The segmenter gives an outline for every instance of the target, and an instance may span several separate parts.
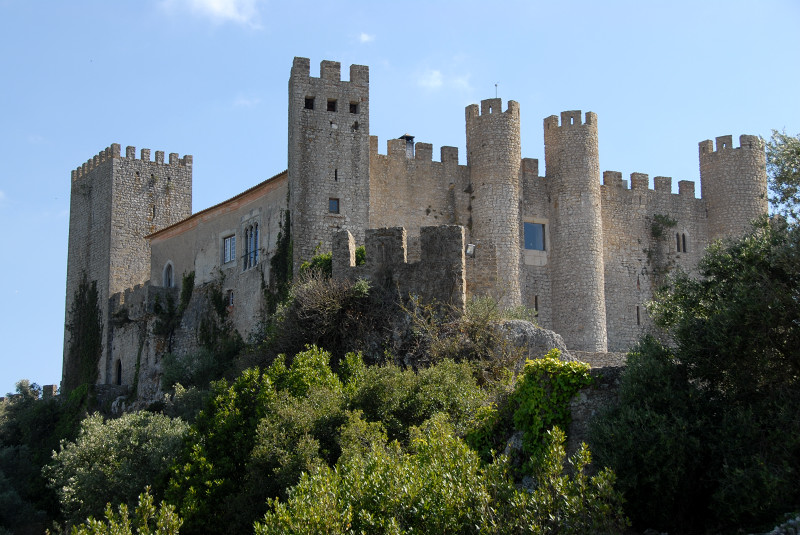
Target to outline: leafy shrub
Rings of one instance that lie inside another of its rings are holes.
[[[590,480],[583,472],[589,455],[584,451],[573,467],[579,475],[572,477],[563,474],[563,435],[555,437],[546,465],[542,465],[539,487],[532,493],[517,489],[503,460],[484,468],[477,456],[462,440],[456,438],[443,415],[438,415],[419,428],[412,429],[409,449],[404,452],[397,442],[387,443],[381,438],[380,428],[368,430],[370,441],[354,441],[347,446],[335,470],[324,466],[302,476],[299,484],[292,489],[286,502],[273,500],[263,522],[256,524],[256,534],[379,533],[553,533],[620,532],[626,524],[620,510],[620,496],[612,490],[613,475],[605,471]],[[354,415],[341,436],[364,436],[367,424]]]
[[[220,375],[214,352],[207,348],[200,348],[193,352],[181,355],[173,353],[166,353],[162,359],[162,374],[161,381],[163,389],[169,389],[178,383],[188,386],[205,386]]]
[[[161,483],[172,459],[182,447],[182,440],[189,426],[182,421],[158,414],[140,412],[126,414],[118,419],[105,421],[97,414],[88,417],[81,424],[80,432],[75,442],[62,442],[60,450],[53,455],[53,462],[45,468],[44,472],[51,485],[59,494],[62,509],[66,518],[73,522],[80,521],[88,516],[101,514],[107,502],[133,504],[142,490],[148,485]]]
[[[270,379],[256,368],[244,371],[230,386],[223,380],[212,384],[212,394],[205,408],[199,414],[190,429],[183,449],[173,467],[166,495],[168,501],[176,505],[185,522],[184,530],[188,533],[222,532],[230,529],[242,531],[248,528],[252,518],[240,500],[248,460],[254,444],[258,422],[265,416],[275,397],[275,392]]]
[[[280,354],[266,372],[276,389],[281,390],[288,390],[292,396],[304,396],[312,387],[319,386],[325,387],[334,391],[340,391],[342,386],[338,378],[332,371],[330,367],[331,357],[330,353],[310,344],[305,350],[295,355],[288,369],[285,364],[285,356]]]
[[[157,509],[148,487],[145,492],[139,495],[132,520],[130,517],[127,504],[119,505],[117,514],[112,509],[111,504],[108,504],[105,510],[105,521],[90,518],[82,525],[73,527],[71,535],[135,535],[178,535],[182,522],[181,518],[176,514],[173,506],[162,502]]]
[[[436,413],[445,413],[460,434],[465,432],[474,412],[487,402],[486,395],[480,388],[474,378],[472,368],[469,363],[456,363],[446,360],[418,372],[408,369],[404,370],[393,364],[369,367],[362,371],[357,380],[348,384],[346,388],[350,389],[349,409],[362,411],[366,420],[382,422],[390,439],[406,440],[410,426],[420,425]]]
[[[312,271],[316,271],[328,278],[332,276],[332,252],[318,253],[310,259],[312,260],[302,262],[299,271],[301,275]],[[366,250],[364,246],[360,246],[356,248],[355,255],[356,266],[365,264],[366,260]]]

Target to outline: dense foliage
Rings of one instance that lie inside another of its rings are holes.
[[[784,512],[800,509],[800,337],[800,228],[775,220],[761,225],[744,239],[711,245],[699,267],[699,279],[680,273],[657,296],[650,309],[656,322],[670,331],[675,347],[668,348],[648,339],[630,356],[618,402],[597,424],[593,440],[598,460],[614,469],[631,506],[629,512],[638,524],[662,529],[764,527]]]
[[[188,427],[182,420],[145,412],[128,413],[116,419],[105,420],[98,413],[91,415],[82,421],[79,435],[75,440],[62,442],[58,451],[53,454],[53,462],[45,468],[44,473],[53,489],[58,493],[64,519],[76,524],[89,516],[99,516],[104,510],[107,503],[135,505],[138,496],[147,486],[154,485],[160,495],[165,483],[163,476],[181,447]]]
[[[285,503],[274,499],[271,509],[256,527],[257,535],[284,534],[419,533],[423,534],[564,533],[619,532],[626,525],[620,507],[620,497],[613,489],[613,477],[607,470],[589,479],[584,472],[589,457],[584,449],[573,459],[573,475],[564,474],[563,433],[557,430],[552,434],[545,461],[537,468],[537,488],[532,492],[516,488],[503,458],[484,466],[476,453],[457,437],[442,415],[437,415],[420,426],[410,428],[410,443],[406,449],[397,442],[387,442],[380,427],[364,430],[368,424],[357,418],[350,421],[343,435],[357,440],[344,442],[342,455],[335,468],[323,466],[303,475]]]
[[[69,336],[62,388],[63,393],[68,393],[82,384],[92,384],[96,381],[98,370],[98,365],[102,349],[102,319],[98,302],[99,296],[96,281],[89,281],[84,272],[75,293],[66,326]]]
[[[797,222],[800,211],[800,135],[796,136],[788,135],[784,132],[773,130],[772,137],[767,143],[767,167],[769,174],[770,200],[777,212],[793,222]]]
[[[182,524],[180,517],[176,514],[173,506],[162,503],[157,509],[148,488],[138,497],[138,501],[131,519],[127,504],[120,504],[116,514],[109,503],[105,510],[105,521],[95,519],[90,517],[83,525],[73,527],[71,531],[72,535],[177,535]]]

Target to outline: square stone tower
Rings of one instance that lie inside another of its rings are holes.
[[[367,66],[350,65],[350,81],[341,81],[340,62],[321,61],[320,78],[310,77],[310,64],[308,58],[295,57],[289,83],[289,134],[288,157],[289,205],[293,246],[293,265],[296,274],[301,262],[311,258],[318,246],[321,252],[330,251],[332,235],[339,230],[350,230],[358,244],[364,244],[364,231],[369,225],[369,74]]]
[[[87,282],[96,284],[103,328],[103,352],[98,367],[98,383],[115,383],[113,366],[110,360],[108,337],[109,299],[112,295],[148,281],[150,274],[150,248],[145,236],[191,215],[192,193],[192,155],[179,158],[177,153],[170,153],[168,162],[164,162],[164,152],[156,150],[155,161],[151,161],[150,149],[141,149],[141,158],[135,158],[135,147],[127,147],[125,156],[120,155],[120,144],[113,144],[71,173],[71,193],[66,296],[65,325],[69,325],[76,292],[85,275]],[[62,389],[68,391],[78,385],[71,371],[75,369],[74,363],[67,362],[71,335],[65,327]]]

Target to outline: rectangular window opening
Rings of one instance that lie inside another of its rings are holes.
[[[334,99],[329,99],[327,102],[327,111],[332,112],[336,112],[337,110],[337,101]]]
[[[223,263],[227,263],[235,260],[236,254],[236,242],[235,235],[234,235],[223,238]]]
[[[349,106],[350,113],[355,114],[359,113],[358,112],[358,103],[354,102],[351,102]]]
[[[340,212],[340,208],[339,199],[337,198],[329,198],[329,213],[335,214],[339,214]]]
[[[313,110],[314,108],[314,97],[306,97],[305,100],[305,109]]]
[[[538,295],[535,295],[534,298],[534,311],[538,313],[539,308]]]
[[[545,236],[545,223],[532,223],[524,222],[524,249],[546,251]]]

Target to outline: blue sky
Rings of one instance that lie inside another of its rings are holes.
[[[221,201],[287,168],[287,83],[293,56],[310,57],[314,76],[322,59],[341,61],[345,76],[351,63],[370,65],[371,129],[384,153],[386,139],[408,132],[424,143],[459,146],[461,163],[465,163],[464,106],[495,95],[521,103],[523,156],[543,160],[542,119],[574,108],[598,113],[601,169],[671,176],[676,180],[698,180],[697,142],[723,135],[757,134],[768,138],[773,128],[800,134],[798,51],[800,47],[800,1],[528,2],[489,1],[315,2],[294,3],[252,0],[201,0],[73,1],[0,0],[0,252],[0,394],[14,390],[15,381],[23,377],[42,384],[58,384],[61,374],[69,200],[70,171],[112,143],[194,155],[194,212]]]

